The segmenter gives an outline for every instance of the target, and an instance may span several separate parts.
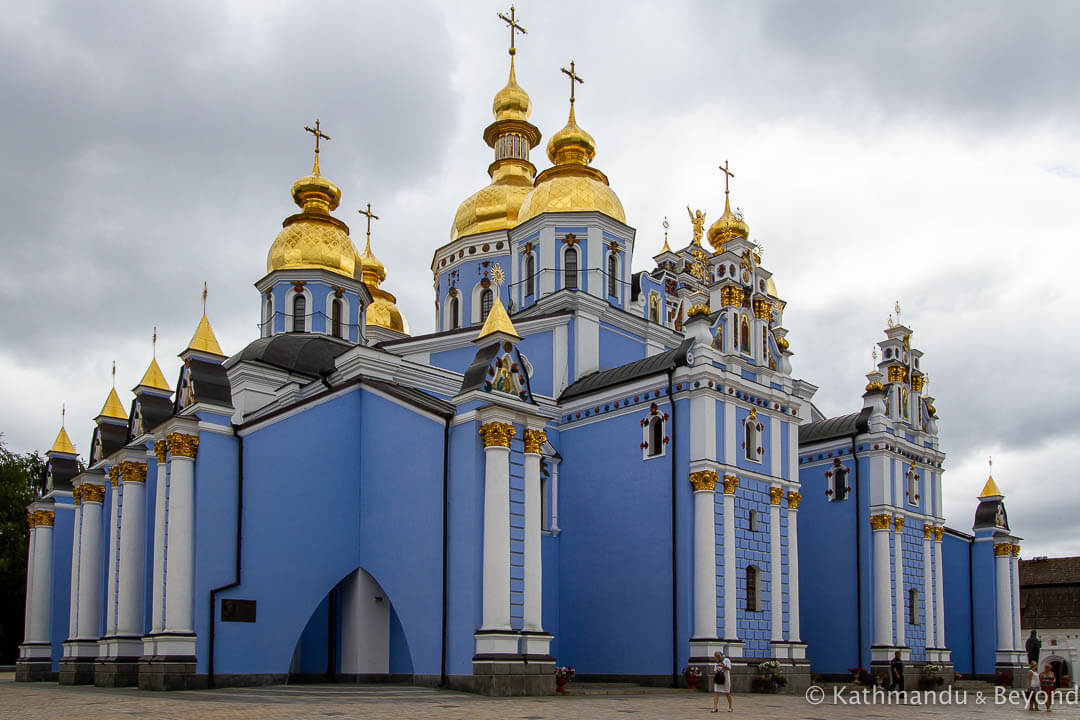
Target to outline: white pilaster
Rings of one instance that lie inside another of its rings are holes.
[[[525,502],[524,555],[523,629],[527,631],[537,632],[542,630],[542,568],[540,515],[541,511],[540,478],[541,453],[546,438],[542,429],[526,429],[525,434],[524,473]]]
[[[942,560],[941,540],[944,528],[936,527],[933,546],[935,567],[936,569],[934,581],[935,599],[935,637],[940,647],[945,649],[946,645],[944,619],[943,587],[944,575]]]
[[[557,250],[553,227],[549,226],[540,230],[539,245],[539,298],[552,294],[555,288],[556,270],[555,259]]]
[[[152,591],[152,603],[150,615],[151,633],[161,633],[164,629],[165,539],[167,465],[167,443],[162,436],[155,441],[156,465],[155,508],[154,506],[152,573],[151,583]]]
[[[789,597],[789,641],[793,643],[801,642],[800,627],[799,561],[797,515],[798,504],[801,500],[801,493],[794,491],[789,491],[787,496],[788,500],[788,543],[789,571],[788,575]],[[794,453],[791,457],[796,457]]]
[[[110,495],[109,542],[106,564],[106,573],[107,581],[106,588],[105,625],[105,636],[116,635],[117,621],[116,615],[119,555],[120,515],[121,509],[119,479],[119,466],[112,466],[109,471],[109,478],[112,489]]]
[[[737,430],[736,427],[736,407],[734,402],[723,402],[724,408],[724,462],[732,466],[736,465]],[[727,523],[725,519],[725,528]]]
[[[780,522],[780,503],[784,493],[783,488],[773,487],[770,491],[770,601],[771,609],[771,641],[776,642],[783,642],[783,632],[782,581],[783,582]],[[773,447],[779,448],[778,441]]]
[[[602,300],[606,300],[606,288],[605,277],[603,272],[606,268],[604,262],[605,242],[602,233],[602,229],[598,226],[592,225],[587,228],[587,250],[585,260],[586,265],[582,274],[587,284],[588,293]]]
[[[31,608],[30,643],[51,643],[50,630],[50,621],[52,605],[52,565],[53,527],[54,513],[50,511],[37,512],[39,517],[35,527],[33,587],[32,592],[33,604]],[[48,516],[47,522],[42,520],[44,515]]]
[[[737,477],[728,474],[723,480],[724,489],[723,506],[723,541],[724,563],[723,567],[724,589],[724,640],[738,640],[737,617],[737,591],[735,567],[735,493],[738,483]]]
[[[194,564],[195,540],[194,534],[195,516],[194,502],[195,460],[198,437],[177,433],[169,436],[169,470],[170,478],[169,489],[166,564],[167,571],[165,593],[165,632],[186,635],[194,634],[193,620]]]
[[[935,601],[933,577],[932,528],[927,524],[924,529],[923,552],[924,579],[923,586],[924,610],[923,616],[926,629],[925,648],[937,648],[935,633],[936,617],[934,607]]]
[[[873,645],[884,647],[892,646],[892,602],[890,586],[890,571],[891,567],[889,541],[891,517],[886,514],[871,516],[873,543],[873,582],[874,618]]]
[[[575,327],[574,370],[573,380],[576,380],[589,373],[599,369],[599,317],[589,316],[580,310],[574,317]]]
[[[37,605],[34,595],[34,573],[36,566],[36,544],[37,534],[35,525],[31,524],[29,532],[28,553],[27,574],[24,615],[24,644],[32,641],[31,629],[33,612]],[[35,518],[31,512],[28,517],[32,523]]]
[[[1019,578],[1018,565],[1018,558],[1019,546],[1013,545],[1013,553],[1010,558],[1011,580],[1011,595],[1013,614],[1013,649],[1019,652],[1025,650],[1022,638],[1020,614],[1020,609],[1018,579]]]
[[[509,588],[510,584],[509,513],[509,442],[514,432],[511,424],[505,443],[485,446],[484,510],[482,630],[501,630],[510,628],[510,611]]]
[[[76,503],[74,511],[74,523],[72,539],[71,568],[69,591],[69,616],[68,639],[73,640],[79,638],[78,623],[78,614],[79,586],[82,512],[81,499],[76,495]],[[76,488],[76,493],[80,492]]]
[[[1013,639],[1012,620],[1012,595],[1010,567],[1010,560],[1011,544],[995,544],[996,596],[997,640],[997,650],[1007,652],[1012,650]]]
[[[778,478],[782,477],[782,463],[781,430],[782,422],[776,417],[769,417],[769,423],[770,441],[769,446],[771,475]]]
[[[897,515],[894,519],[895,532],[894,537],[894,554],[895,594],[894,603],[896,630],[896,645],[905,646],[905,614],[907,597],[904,587],[902,549],[902,532],[904,521],[903,517]]]
[[[690,481],[693,488],[694,506],[694,614],[693,637],[707,639],[716,638],[716,616],[715,491],[718,475],[716,471],[691,472]]]
[[[95,641],[99,639],[101,632],[101,580],[103,539],[102,534],[102,515],[105,490],[104,486],[83,484],[82,521],[80,532],[80,576],[79,587],[78,618],[79,639]]]
[[[143,610],[145,590],[144,577],[145,569],[145,490],[146,464],[126,461],[120,465],[123,485],[123,516],[120,529],[120,545],[117,594],[118,598],[117,623],[117,635],[133,637],[143,635]]]

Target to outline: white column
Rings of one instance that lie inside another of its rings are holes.
[[[1014,544],[1012,548],[1012,553],[1010,561],[1011,577],[1011,594],[1013,613],[1013,649],[1019,652],[1025,650],[1022,638],[1020,612],[1018,578],[1019,578],[1018,567],[1018,559],[1020,546]]]
[[[510,589],[509,462],[509,443],[515,432],[514,425],[506,423],[492,422],[482,426],[480,430],[485,446],[483,566],[482,630],[510,630]]]
[[[941,541],[945,529],[939,526],[934,528],[934,541],[933,546],[936,571],[934,580],[935,594],[935,637],[941,649],[947,646],[945,637],[943,591],[944,572],[942,562],[942,546]]]
[[[1005,543],[996,543],[994,547],[996,571],[997,651],[1010,651],[1013,643],[1012,620],[1012,595],[1010,569],[1011,544]]]
[[[156,471],[155,501],[153,531],[152,604],[150,616],[151,633],[161,633],[164,629],[164,602],[165,552],[166,483],[167,475],[167,442],[162,438],[155,442],[154,448],[157,462]]]
[[[935,600],[933,578],[932,547],[933,527],[928,523],[924,523],[923,555],[924,577],[923,587],[924,611],[923,617],[926,629],[926,635],[925,644],[927,648],[938,648],[935,635],[936,615],[934,609]]]
[[[709,639],[716,637],[716,569],[715,546],[715,488],[718,478],[718,472],[709,470],[691,473],[690,478],[694,499],[694,614],[693,637]]]
[[[81,488],[75,488],[73,493],[75,505],[74,514],[74,525],[72,538],[71,569],[69,589],[69,620],[68,639],[73,640],[79,638],[78,621],[78,612],[80,563],[82,511]]]
[[[542,449],[546,439],[544,431],[537,429],[526,429],[524,439],[524,478],[525,500],[524,555],[523,630],[537,632],[542,630],[542,584],[540,471]]]
[[[117,634],[124,636],[143,636],[143,608],[145,592],[144,579],[145,569],[145,485],[147,466],[143,463],[124,461],[120,466],[123,485],[123,519],[120,530],[120,546],[118,576],[118,595]]]
[[[194,503],[195,459],[198,443],[198,436],[173,433],[168,436],[170,459],[170,477],[166,561],[167,571],[165,597],[166,610],[165,631],[170,633],[193,634],[194,556],[195,547],[194,528],[195,520]]]
[[[560,462],[558,458],[552,458],[550,461],[550,488],[551,530],[557,533],[560,529],[558,521],[559,477],[559,468]]]
[[[106,564],[107,589],[105,613],[105,636],[111,636],[116,634],[116,618],[118,571],[120,507],[119,467],[115,465],[109,469],[109,478],[112,488],[110,504],[109,537],[109,546]]]
[[[896,645],[901,646],[905,645],[905,614],[907,597],[904,588],[902,549],[902,532],[905,518],[897,515],[894,519],[895,532],[894,537],[895,598],[894,603],[896,630]]]
[[[102,515],[105,486],[85,484],[82,486],[82,516],[80,550],[79,615],[78,626],[81,640],[98,640],[101,630],[101,589]]]
[[[36,605],[33,593],[34,587],[34,575],[36,554],[35,550],[37,537],[36,526],[37,517],[35,512],[28,512],[29,531],[28,554],[27,573],[24,616],[24,643],[31,643],[31,632],[32,616]]]
[[[737,430],[736,427],[736,407],[734,402],[724,402],[724,462],[729,465],[736,465]]]
[[[784,490],[779,487],[771,487],[770,492],[770,573],[771,637],[772,642],[783,642],[783,632],[782,584],[783,580],[780,517],[780,503],[784,495]],[[773,446],[775,450],[779,450],[779,442]]]
[[[892,603],[890,587],[890,564],[889,532],[891,517],[887,514],[879,514],[870,517],[873,539],[873,549],[874,621],[873,644],[877,646],[892,646]]]
[[[789,598],[789,642],[795,643],[800,642],[799,566],[798,549],[797,509],[801,498],[801,493],[794,491],[789,491],[787,495],[788,503],[788,542],[789,570],[788,576]]]
[[[738,640],[737,619],[737,590],[735,568],[735,524],[734,495],[739,482],[735,475],[725,475],[723,482],[724,493],[723,502],[723,541],[724,563],[723,569],[724,589],[724,640]]]
[[[30,642],[37,643],[50,643],[50,620],[52,604],[52,555],[54,511],[36,511],[34,555],[33,596],[33,605],[31,609]]]

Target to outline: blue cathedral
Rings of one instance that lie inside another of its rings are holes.
[[[296,681],[409,682],[496,695],[537,695],[555,692],[554,666],[573,666],[581,678],[671,685],[686,665],[709,664],[718,649],[733,659],[735,690],[748,689],[759,662],[776,659],[796,691],[814,675],[848,675],[851,668],[882,669],[898,651],[912,673],[985,677],[1024,666],[1018,596],[1019,539],[1010,528],[1001,492],[992,476],[957,530],[947,525],[941,505],[945,460],[923,352],[912,343],[913,329],[890,319],[864,388],[852,387],[852,414],[827,419],[812,403],[817,385],[795,376],[782,298],[741,213],[732,210],[727,163],[722,211],[689,211],[693,232],[684,240],[650,237],[639,252],[655,252],[651,271],[631,272],[637,237],[606,174],[593,164],[598,142],[577,123],[572,90],[580,79],[571,62],[569,118],[546,142],[548,168],[538,171],[532,157],[543,136],[530,120],[532,101],[516,80],[512,39],[508,82],[496,94],[483,139],[493,151],[489,183],[460,203],[447,242],[432,251],[435,332],[411,336],[373,248],[369,205],[363,252],[336,211],[343,193],[319,168],[321,129],[316,123],[314,168],[290,186],[298,211],[284,218],[251,298],[261,331],[246,347],[224,351],[203,309],[173,388],[153,357],[130,397],[109,389],[83,461],[63,426],[48,454],[47,492],[27,509],[30,535],[25,632],[16,679],[159,690]]]

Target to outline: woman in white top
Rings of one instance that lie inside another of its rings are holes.
[[[1041,689],[1040,677],[1036,660],[1032,661],[1028,669],[1028,685],[1029,689],[1028,710],[1038,711],[1038,694]]]
[[[712,712],[718,712],[719,697],[722,692],[726,695],[729,712],[733,712],[731,690],[731,662],[721,651],[717,651],[714,655],[716,662],[714,666],[714,675],[713,684],[714,698]]]

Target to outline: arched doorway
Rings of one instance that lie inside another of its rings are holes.
[[[310,617],[296,644],[290,667],[290,679],[294,681],[384,681],[389,679],[390,667],[391,603],[379,584],[369,573],[360,568],[348,575],[325,596]]]
[[[1042,661],[1043,666],[1049,664],[1055,676],[1057,687],[1064,687],[1066,683],[1064,681],[1065,676],[1071,675],[1068,662],[1059,656],[1052,656]]]

